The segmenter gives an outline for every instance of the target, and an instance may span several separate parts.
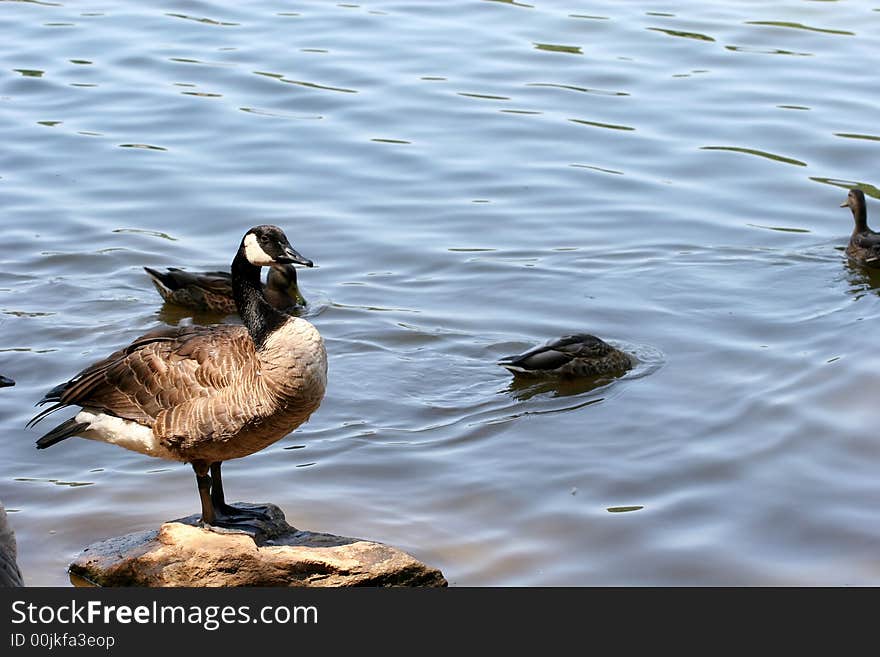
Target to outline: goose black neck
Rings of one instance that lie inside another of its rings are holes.
[[[258,350],[262,348],[269,336],[287,320],[287,316],[277,310],[269,304],[265,297],[260,279],[260,267],[256,266],[249,262],[241,249],[234,258],[231,268],[233,295],[240,316]]]

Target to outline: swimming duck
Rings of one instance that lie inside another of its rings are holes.
[[[173,267],[161,272],[148,267],[144,267],[160,295],[167,302],[201,311],[207,311],[225,314],[235,314],[236,310],[233,294],[231,274],[223,271],[207,272],[189,272]],[[298,288],[296,268],[292,265],[275,265],[270,267],[264,290],[265,295],[270,304],[280,310],[290,312],[305,307],[307,302]],[[306,266],[312,267],[311,261],[303,261]]]
[[[226,460],[241,458],[269,446],[306,421],[322,402],[327,381],[327,357],[322,337],[309,321],[279,311],[268,302],[260,277],[261,267],[282,264],[312,264],[292,248],[281,228],[265,224],[246,231],[231,266],[232,290],[243,325],[179,326],[151,331],[49,391],[38,404],[55,403],[28,422],[30,427],[60,407],[79,406],[77,414],[39,438],[36,448],[45,449],[75,435],[120,446],[146,455],[190,464],[195,472],[201,505],[201,523],[210,526],[233,526],[248,523],[261,513],[235,508],[225,503],[220,466]]]
[[[633,367],[633,361],[627,354],[612,346],[595,336],[587,334],[571,334],[551,341],[518,355],[506,357],[497,363],[516,375],[532,377],[551,376],[563,378],[573,378],[625,372]]]
[[[880,233],[875,232],[868,227],[865,196],[862,190],[854,188],[849,191],[846,201],[842,203],[840,207],[849,207],[853,215],[855,226],[846,250],[847,256],[856,263],[870,267],[880,267]]]
[[[7,387],[14,386],[15,384],[14,380],[10,379],[10,378],[0,375],[0,387]]]

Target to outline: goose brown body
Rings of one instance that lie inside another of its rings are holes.
[[[154,440],[106,440],[152,456],[186,462],[198,460],[212,462],[244,457],[270,445],[307,420],[320,404],[326,387],[327,360],[322,338],[308,321],[292,317],[267,342],[259,352],[244,326],[225,325],[209,327],[193,326],[157,330],[140,337],[130,345],[82,371],[56,395],[48,394],[47,399],[63,406],[78,405],[84,410],[73,419],[80,423],[99,413],[134,422],[151,430]],[[83,437],[104,440],[106,436],[100,427],[80,433]]]

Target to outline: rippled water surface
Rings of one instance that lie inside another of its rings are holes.
[[[273,446],[224,468],[230,498],[276,502],[298,527],[389,542],[442,569],[452,585],[880,585],[879,278],[846,263],[842,250],[853,225],[849,211],[838,207],[849,186],[861,184],[876,212],[880,131],[872,72],[880,69],[880,3],[819,1],[627,2],[526,1],[154,3],[29,0],[1,2],[0,147],[0,372],[18,383],[0,391],[0,495],[19,538],[21,567],[30,585],[69,585],[65,566],[89,542],[151,527],[199,508],[191,469],[78,438],[39,453],[32,444],[52,423],[25,430],[34,403],[50,388],[152,327],[186,321],[192,313],[163,305],[141,267],[226,268],[244,231],[255,223],[278,223],[317,268],[300,272],[311,320],[326,338],[331,373],[325,402],[309,423]],[[632,373],[598,387],[519,385],[495,360],[573,330],[595,333],[634,353],[641,362]]]

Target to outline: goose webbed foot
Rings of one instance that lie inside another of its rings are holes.
[[[252,535],[262,535],[270,531],[274,520],[266,507],[255,505],[233,506],[226,503],[223,488],[220,467],[222,463],[216,462],[209,465],[203,462],[192,463],[196,476],[202,511],[199,526],[221,533],[246,533]]]
[[[203,506],[201,516],[197,523],[198,526],[219,533],[242,533],[257,537],[269,534],[272,529],[271,517],[267,513],[259,511],[259,507],[255,507],[253,513],[248,509],[242,509],[224,504],[220,509],[209,503]]]
[[[212,506],[208,514],[211,520],[206,520],[204,511],[198,525],[213,532],[223,534],[247,534],[259,542],[277,533],[277,524],[265,508],[254,505],[249,505],[243,508],[224,504],[220,506]]]
[[[249,536],[256,537],[265,535],[267,532],[266,524],[255,519],[251,520],[243,519],[232,519],[225,517],[215,517],[212,523],[201,520],[196,524],[200,527],[219,534],[245,534]]]
[[[215,518],[219,518],[221,522],[230,522],[234,523],[254,520],[267,523],[272,521],[272,517],[266,508],[254,505],[248,505],[247,507],[235,506],[223,503],[219,505],[214,505],[214,510]]]
[[[211,481],[210,498],[215,515],[226,517],[231,522],[239,522],[245,520],[258,520],[264,522],[271,522],[272,518],[265,507],[249,504],[242,506],[233,506],[226,503],[222,480],[221,469],[222,462],[215,462],[210,465],[210,477]]]

